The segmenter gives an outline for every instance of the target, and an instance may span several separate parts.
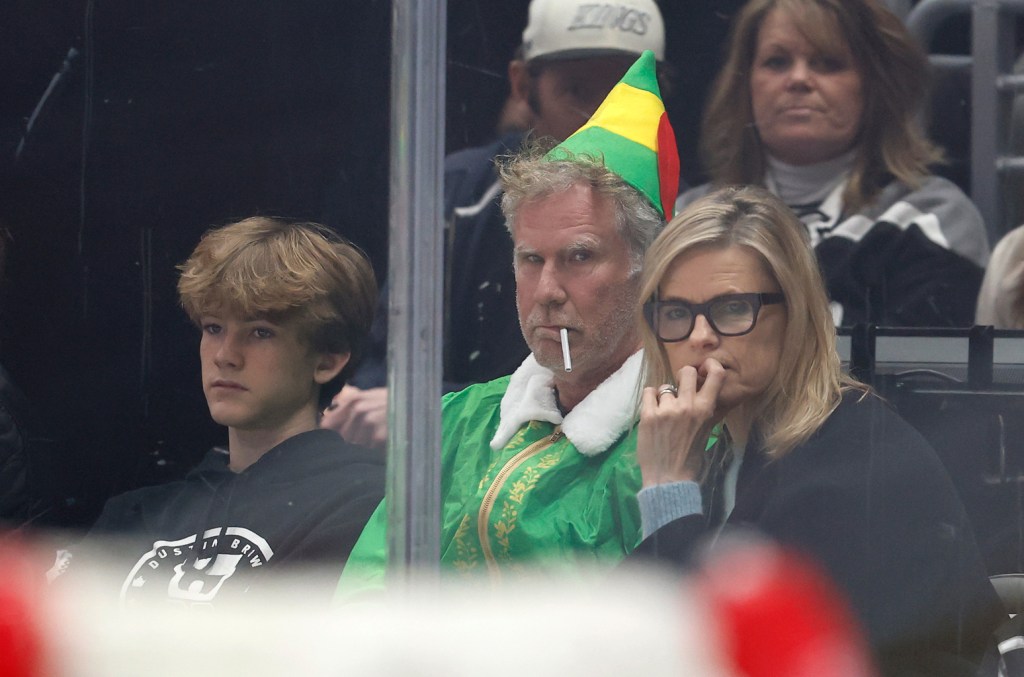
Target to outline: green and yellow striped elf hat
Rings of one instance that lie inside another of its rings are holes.
[[[555,160],[581,155],[603,158],[606,167],[644,195],[666,220],[672,218],[679,180],[679,158],[674,134],[661,97],[656,75],[656,61],[653,51],[647,50],[638,58],[588,121],[571,136],[548,153],[545,158]]]

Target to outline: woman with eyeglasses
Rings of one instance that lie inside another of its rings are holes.
[[[641,285],[645,374],[636,451],[644,488],[639,492],[644,539],[635,556],[687,563],[700,545],[717,536],[725,524],[747,526],[815,559],[842,590],[862,624],[885,674],[970,674],[996,624],[1005,617],[987,577],[967,517],[942,464],[925,440],[871,391],[842,372],[828,301],[819,269],[800,222],[778,198],[758,187],[720,189],[691,205],[669,223],[646,254]]]

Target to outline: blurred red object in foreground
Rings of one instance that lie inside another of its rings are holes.
[[[4,542],[0,548],[0,677],[37,677],[42,674],[42,644],[40,636],[38,601],[40,597],[39,582],[33,577],[28,552],[16,543]]]
[[[876,675],[864,638],[846,603],[830,581],[807,559],[764,542],[738,541],[721,545],[705,564],[699,578],[699,585],[709,597],[720,623],[726,652],[732,656],[737,672],[751,677],[872,677]]]

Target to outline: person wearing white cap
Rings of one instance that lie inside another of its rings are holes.
[[[486,146],[459,151],[445,159],[445,213],[447,231],[444,336],[444,391],[449,392],[512,373],[529,353],[518,324],[511,242],[499,205],[502,191],[493,159],[518,150],[526,137],[563,140],[583,125],[643,50],[650,50],[662,66],[665,49],[665,32],[661,13],[653,0],[622,0],[618,2],[598,3],[563,0],[532,0],[520,48],[508,67],[511,103],[528,107],[533,126],[529,133],[513,132]],[[321,426],[338,431],[348,442],[382,448],[387,437],[386,342],[386,288],[364,365],[324,411]]]
[[[645,50],[652,50],[658,62],[663,62],[665,45],[663,20],[656,4],[651,0],[632,0],[616,3],[567,2],[563,0],[535,0],[530,4],[528,21],[519,55],[509,65],[510,97],[526,101],[534,116],[533,135],[563,140],[585,122],[638,55]]]

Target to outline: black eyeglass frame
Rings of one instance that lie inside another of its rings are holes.
[[[715,297],[703,303],[691,303],[679,300],[658,300],[654,298],[643,305],[643,315],[648,325],[659,341],[666,343],[677,342],[685,340],[692,334],[698,315],[703,315],[712,329],[719,335],[729,337],[741,336],[750,333],[756,326],[761,306],[785,303],[785,296],[781,293],[773,293],[754,292],[725,294]],[[750,327],[740,332],[723,332],[717,326],[711,316],[710,310],[712,305],[726,301],[742,300],[750,303],[753,309],[753,315]],[[661,336],[658,329],[656,319],[658,309],[667,306],[674,306],[688,309],[691,313],[691,321],[689,330],[681,337],[672,339],[666,339]]]

